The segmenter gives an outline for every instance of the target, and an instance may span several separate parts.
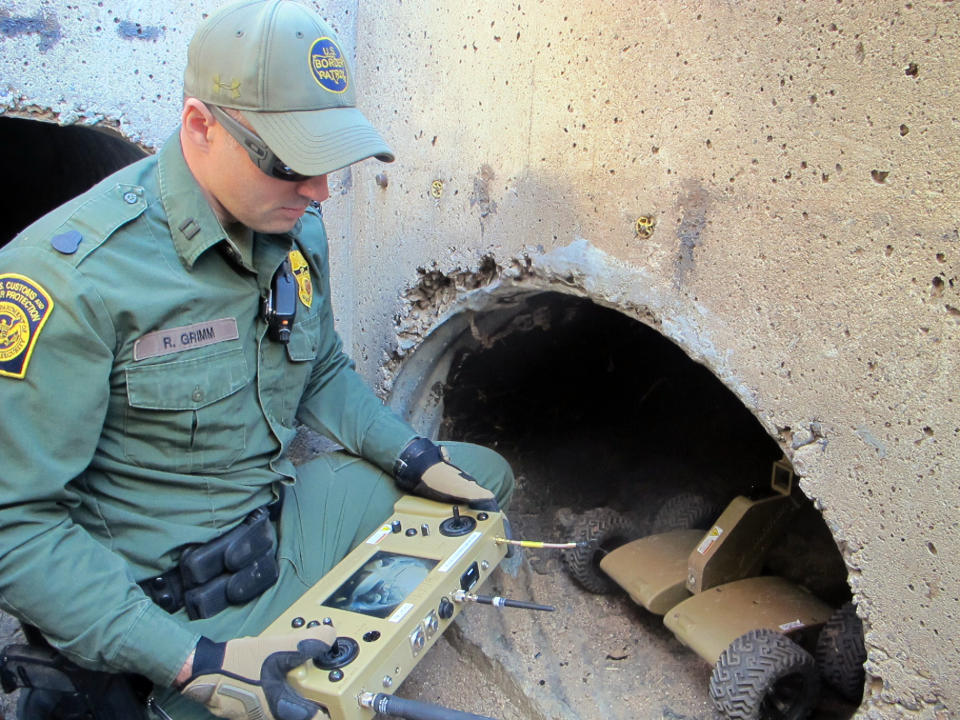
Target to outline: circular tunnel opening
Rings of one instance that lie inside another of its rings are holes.
[[[0,117],[0,141],[6,154],[8,181],[4,199],[5,211],[0,219],[0,245],[4,245],[35,220],[89,188],[105,176],[147,155],[142,149],[110,130],[98,127],[60,126],[50,122],[14,117]]]
[[[431,393],[442,398],[439,437],[493,446],[511,463],[517,476],[517,491],[509,512],[516,536],[533,540],[577,540],[578,519],[606,509],[629,518],[631,531],[642,536],[676,528],[676,518],[664,518],[663,511],[678,497],[685,506],[695,497],[717,517],[736,497],[761,498],[771,494],[771,477],[783,452],[745,405],[710,371],[653,328],[619,312],[580,298],[556,292],[534,292],[504,308],[475,312],[448,348],[446,380]],[[664,627],[662,619],[638,606],[619,588],[611,595],[593,595],[572,580],[558,551],[526,551],[518,582],[506,580],[504,591],[529,592],[570,610],[558,620],[536,619],[537,626],[551,638],[586,628],[593,636],[577,640],[572,656],[549,640],[555,656],[541,645],[516,649],[556,661],[553,679],[572,706],[579,692],[582,701],[604,708],[601,675],[612,679],[610,708],[617,707],[613,698],[639,694],[655,702],[662,698],[664,717],[697,716],[712,709],[708,689],[711,668]],[[851,600],[845,563],[830,532],[814,504],[796,486],[789,495],[790,513],[781,517],[757,574],[779,576],[837,609]],[[824,686],[814,718],[848,718],[857,705]]]

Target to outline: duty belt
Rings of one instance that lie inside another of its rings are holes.
[[[221,536],[207,543],[189,547],[183,551],[178,565],[160,575],[141,580],[138,584],[154,602],[169,613],[174,613],[185,607],[190,620],[213,617],[229,605],[240,605],[258,596],[275,583],[280,575],[276,557],[277,537],[269,509],[263,506],[252,512],[242,523]]]

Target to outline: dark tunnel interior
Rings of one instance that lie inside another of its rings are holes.
[[[681,491],[698,494],[719,511],[736,495],[754,496],[769,491],[772,464],[782,456],[781,450],[743,403],[712,373],[651,327],[589,301],[558,293],[542,293],[529,301],[531,322],[513,324],[524,329],[504,334],[495,343],[476,342],[458,354],[444,389],[444,418],[440,436],[494,446],[512,462],[519,477],[515,513],[521,518],[559,517],[597,507],[609,507],[635,516],[640,527],[649,527],[658,508]],[[846,566],[821,514],[801,492],[794,491],[797,508],[790,523],[768,557],[768,571],[796,581],[836,606],[849,599]],[[563,530],[556,525],[536,530],[551,535]]]

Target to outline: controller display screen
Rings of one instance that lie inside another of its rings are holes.
[[[385,619],[407,598],[409,594],[425,580],[431,569],[437,564],[436,560],[383,551],[379,551],[356,571],[321,604],[327,607],[334,608]]]

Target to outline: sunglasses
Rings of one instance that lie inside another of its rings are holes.
[[[218,106],[208,105],[207,107],[228,133],[244,148],[255,165],[264,173],[275,178],[292,182],[302,182],[313,177],[295,172],[275,155],[261,138],[243,125]]]

